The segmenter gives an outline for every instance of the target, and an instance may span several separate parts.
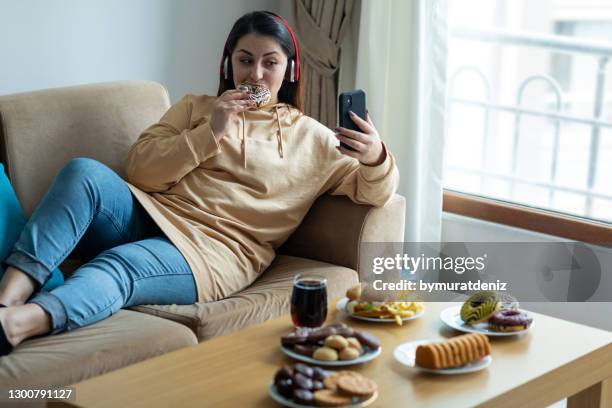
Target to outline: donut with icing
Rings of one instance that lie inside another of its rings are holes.
[[[482,322],[487,321],[492,314],[501,309],[501,304],[498,300],[497,294],[492,291],[482,291],[471,296],[462,306],[460,313],[461,319],[466,323],[472,325]]]
[[[506,309],[494,313],[489,319],[489,328],[492,330],[504,332],[519,331],[529,328],[533,321],[533,318],[525,312],[517,310],[510,310]]]
[[[249,83],[241,83],[238,87],[239,90],[247,93],[247,98],[255,102],[258,108],[270,102],[271,98],[271,94],[270,90],[266,87],[261,85]]]

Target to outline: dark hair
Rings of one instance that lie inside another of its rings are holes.
[[[292,37],[285,25],[276,18],[274,13],[263,11],[255,11],[244,15],[235,22],[228,36],[223,54],[223,60],[228,55],[228,79],[224,78],[223,73],[220,72],[220,76],[219,87],[217,96],[219,96],[228,89],[234,89],[233,72],[231,60],[231,55],[239,39],[245,35],[252,33],[272,37],[277,41],[288,58],[296,59],[296,51]],[[278,93],[278,101],[290,104],[302,111],[303,107],[300,78],[293,83],[285,79]],[[289,71],[290,66],[286,67]]]

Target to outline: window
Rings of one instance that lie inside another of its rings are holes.
[[[474,0],[467,3],[461,0],[449,0],[449,23],[450,27],[448,79],[447,130],[444,179],[445,189],[584,218],[612,225],[612,60],[612,3],[594,0],[554,0],[543,2],[520,0]]]

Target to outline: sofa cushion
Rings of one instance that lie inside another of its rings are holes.
[[[196,337],[187,327],[167,320],[127,310],[121,310],[116,314],[96,324],[60,334],[29,339],[18,346],[11,354],[0,358],[0,383],[4,387],[43,386],[47,387],[68,385],[98,375],[171,351],[198,343]]]
[[[246,289],[228,298],[219,301],[207,303],[199,303],[192,305],[143,305],[130,308],[138,311],[151,314],[179,322],[191,328],[196,334],[200,341],[206,340],[216,336],[233,332],[249,325],[257,324],[290,312],[290,298],[294,275],[306,272],[325,276],[327,280],[328,300],[344,296],[346,289],[358,282],[357,274],[354,270],[322,262],[290,256],[279,255],[261,277]]]
[[[123,176],[124,162],[130,147],[146,127],[158,121],[170,105],[167,91],[160,84],[149,81],[117,81],[105,83],[67,87],[0,96],[0,161],[5,163],[7,172],[26,216],[30,215],[58,172],[73,157],[90,157],[104,163]]]

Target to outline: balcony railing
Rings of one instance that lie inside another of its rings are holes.
[[[612,200],[612,195],[594,190],[599,158],[601,128],[612,128],[612,122],[604,119],[604,104],[606,96],[606,82],[608,74],[608,64],[612,54],[612,45],[608,43],[575,39],[563,36],[519,33],[491,30],[479,30],[463,28],[451,28],[451,38],[476,42],[539,48],[552,52],[574,55],[583,54],[597,58],[598,64],[591,117],[583,117],[563,112],[564,96],[559,83],[553,78],[545,74],[532,75],[524,79],[519,85],[516,92],[515,105],[494,103],[491,98],[491,84],[486,74],[476,66],[462,66],[451,74],[449,82],[449,109],[455,104],[480,107],[484,110],[483,139],[480,170],[475,170],[462,167],[449,167],[449,169],[486,178],[509,181],[511,198],[516,184],[520,184],[548,188],[550,207],[553,203],[553,198],[556,191],[580,194],[586,198],[585,217],[592,217],[593,198]],[[518,161],[518,148],[520,136],[521,120],[525,116],[541,117],[551,119],[554,123],[553,146],[551,165],[547,182],[528,179],[517,175]],[[560,130],[563,123],[573,123],[587,125],[591,127],[586,188],[578,188],[561,185],[557,182]],[[485,163],[489,140],[488,135],[490,118],[493,111],[509,112],[515,115],[512,133],[511,170],[510,174],[505,174],[486,171]],[[522,102],[525,90],[534,82],[543,82],[549,86],[554,97],[554,110],[538,110],[525,107]],[[483,83],[485,94],[484,100],[454,97],[455,82],[464,74],[469,72],[476,74]]]

